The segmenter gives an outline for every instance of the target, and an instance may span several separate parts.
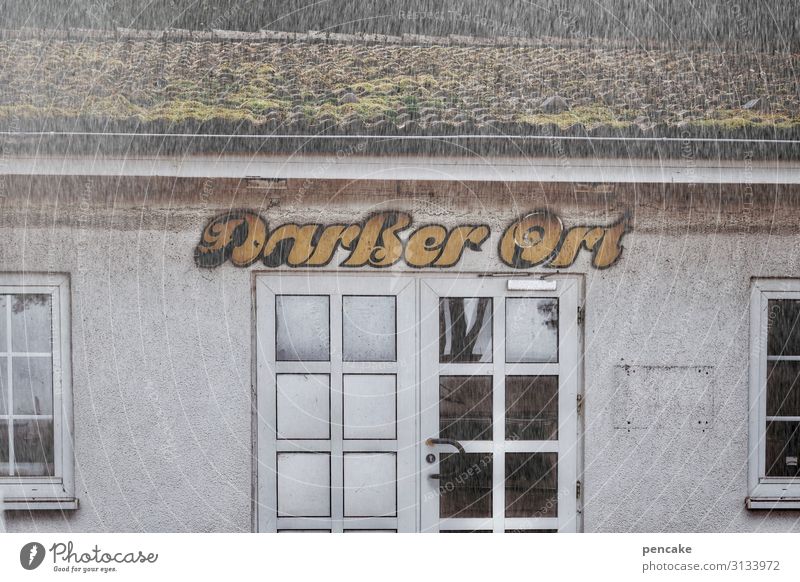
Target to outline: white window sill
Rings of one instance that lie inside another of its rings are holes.
[[[7,511],[34,511],[47,510],[68,511],[77,510],[79,507],[79,502],[77,498],[39,498],[35,499],[6,499],[0,503],[0,510]]]
[[[796,510],[800,509],[800,497],[748,497],[746,500],[746,508],[752,510]]]

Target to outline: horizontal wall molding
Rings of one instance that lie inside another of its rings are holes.
[[[486,182],[642,183],[715,184],[800,184],[800,163],[753,160],[732,161],[712,160],[688,160],[588,159],[475,157],[471,158],[408,156],[343,156],[321,154],[317,155],[246,156],[240,155],[171,157],[167,156],[139,157],[96,157],[52,156],[8,157],[0,161],[0,175],[159,177],[251,179],[278,180],[282,179],[403,180]]]

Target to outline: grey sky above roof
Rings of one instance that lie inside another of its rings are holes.
[[[797,139],[800,127],[800,90],[797,83],[800,55],[780,52],[728,51],[702,45],[677,49],[596,40],[507,38],[499,39],[404,37],[395,38],[312,34],[135,31],[119,29],[112,31],[6,31],[0,41],[0,130],[162,133],[413,136],[467,135],[674,138]]]

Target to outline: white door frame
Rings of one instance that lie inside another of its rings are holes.
[[[432,464],[423,464],[421,484],[421,522],[423,531],[454,530],[486,530],[501,532],[505,530],[554,529],[563,532],[578,532],[578,469],[579,423],[578,400],[580,382],[579,281],[573,277],[551,277],[555,289],[543,291],[510,291],[507,282],[514,277],[483,277],[478,279],[426,278],[421,281],[421,335],[429,343],[439,337],[438,304],[440,297],[492,297],[492,363],[439,364],[438,349],[423,349],[420,368],[422,440],[439,437],[439,374],[443,372],[454,375],[485,375],[493,377],[493,428],[491,441],[469,441],[461,443],[467,453],[487,453],[492,455],[492,517],[439,519],[439,481],[429,476],[440,472],[438,459]],[[508,375],[558,375],[558,440],[542,441],[508,441],[505,434],[505,378]],[[558,517],[505,518],[505,452],[558,452],[557,489]],[[553,363],[506,363],[505,301],[511,297],[558,298],[558,361]],[[422,455],[448,451],[446,446],[423,446]]]

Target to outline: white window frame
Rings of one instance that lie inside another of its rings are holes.
[[[74,495],[73,414],[70,321],[70,295],[69,276],[65,274],[41,273],[0,273],[0,294],[49,294],[52,299],[51,337],[52,341],[53,373],[54,475],[45,477],[26,477],[0,476],[0,510],[64,510],[77,509],[78,502]],[[7,357],[9,351],[2,354]]]
[[[753,279],[751,287],[750,308],[750,385],[749,408],[749,431],[748,496],[746,503],[747,509],[800,509],[800,478],[766,476],[766,425],[767,381],[768,303],[770,299],[791,299],[800,300],[800,279]]]

